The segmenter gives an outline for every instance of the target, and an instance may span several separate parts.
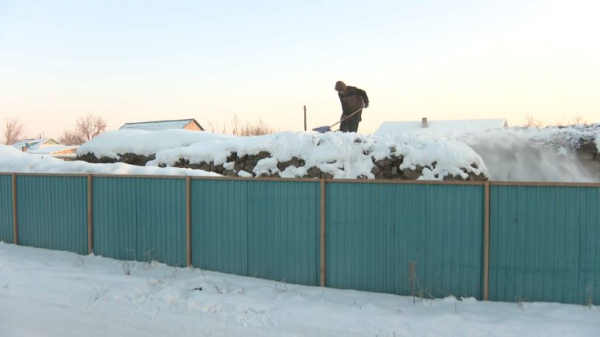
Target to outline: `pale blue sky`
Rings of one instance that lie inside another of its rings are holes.
[[[600,121],[600,1],[293,1],[56,1],[0,0],[0,119],[20,117],[30,135],[42,133],[57,137],[63,129],[70,128],[79,115],[90,113],[104,115],[112,129],[132,121],[194,117],[202,124],[227,125],[235,113],[243,120],[255,121],[261,118],[278,130],[300,130],[302,126],[302,105],[307,104],[309,113],[309,128],[332,123],[339,118],[340,108],[333,86],[338,79],[367,90],[372,102],[358,131],[373,132],[382,121],[393,120],[484,118],[508,117],[510,124],[522,123],[528,113],[548,124],[567,122],[578,112],[589,121]]]

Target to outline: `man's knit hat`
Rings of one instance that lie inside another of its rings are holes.
[[[345,83],[341,81],[337,81],[335,85],[335,90],[339,92],[340,91],[344,91],[348,88],[347,87]]]

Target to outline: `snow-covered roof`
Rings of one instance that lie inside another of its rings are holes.
[[[14,147],[20,150],[24,147],[27,147],[28,150],[31,150],[38,149],[50,146],[58,145],[58,141],[57,143],[54,139],[48,138],[42,138],[38,139],[25,139],[11,145]]]
[[[507,123],[506,119],[478,119],[474,120],[427,120],[427,127],[423,127],[422,121],[409,121],[385,122],[373,133],[378,136],[392,136],[424,134],[431,135],[440,135],[470,133],[481,132],[489,130],[495,130],[507,128]]]
[[[145,130],[152,131],[174,129],[184,129],[191,123],[196,125],[200,130],[204,130],[200,125],[195,119],[191,118],[192,119],[173,120],[151,121],[141,122],[127,123],[122,126],[119,130]]]

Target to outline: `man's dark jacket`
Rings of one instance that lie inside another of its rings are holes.
[[[342,105],[343,115],[344,117],[364,108],[368,107],[369,103],[368,97],[365,91],[356,87],[348,86],[346,92],[343,94],[338,94]],[[360,116],[361,113],[359,113],[359,120],[361,120]]]

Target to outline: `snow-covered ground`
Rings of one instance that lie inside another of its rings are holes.
[[[40,173],[44,174],[51,173],[61,174],[65,173],[76,174],[105,174],[138,175],[191,176],[219,176],[217,174],[200,170],[196,170],[170,167],[164,168],[153,166],[142,167],[120,163],[106,164],[93,164],[81,161],[65,161],[55,158],[50,155],[32,155],[15,149],[11,146],[6,146],[0,145],[0,172],[13,173]]]
[[[600,329],[600,310],[581,306],[544,303],[497,303],[451,298],[413,302],[412,298],[390,295],[302,286],[235,276],[187,268],[175,268],[156,263],[125,262],[94,256],[81,256],[71,253],[30,248],[0,243],[0,336],[22,337],[41,336],[259,336],[598,336]]]

